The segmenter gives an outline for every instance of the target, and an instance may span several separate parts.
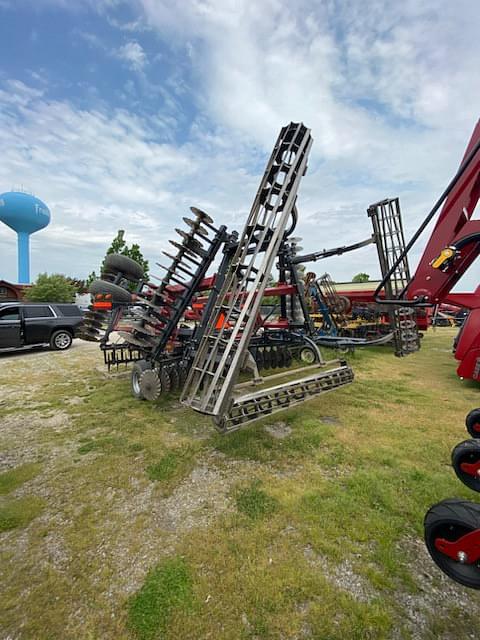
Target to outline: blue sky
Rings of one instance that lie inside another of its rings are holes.
[[[300,220],[297,232],[306,251],[355,242],[371,234],[365,210],[372,201],[400,195],[407,235],[411,235],[457,168],[479,114],[480,60],[477,30],[480,6],[475,0],[430,0],[401,2],[329,0],[314,2],[275,0],[195,0],[179,3],[157,0],[0,0],[0,192],[22,185],[46,202],[53,214],[50,226],[32,237],[32,275],[48,270],[82,278],[98,266],[117,228],[125,228],[127,241],[137,241],[153,264],[191,204],[209,211],[216,221],[240,229],[243,224],[279,128],[290,121],[302,121],[311,128],[314,141],[308,173],[301,184],[299,200]],[[346,280],[359,271],[379,274],[373,247],[314,266],[318,273],[328,270],[336,280]],[[0,224],[0,278],[16,280],[15,234]],[[478,283],[479,266],[465,281],[465,289]]]

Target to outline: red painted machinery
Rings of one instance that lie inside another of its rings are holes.
[[[395,263],[388,271],[375,292],[375,299],[378,303],[426,308],[446,303],[470,310],[455,343],[455,357],[459,362],[457,372],[460,377],[480,381],[480,285],[471,293],[452,293],[453,288],[473,263],[480,253],[480,220],[473,220],[472,217],[480,195],[480,120],[475,128],[458,171],[444,192]],[[441,207],[442,208],[437,221],[425,248],[415,273],[406,286],[394,299],[386,300],[381,298],[380,294],[385,284]]]

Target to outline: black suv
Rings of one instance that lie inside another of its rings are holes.
[[[16,349],[28,346],[49,344],[52,349],[59,350],[64,350],[70,347],[76,332],[83,321],[82,311],[75,304],[45,303],[28,303],[11,302],[0,304],[0,350],[7,349]]]

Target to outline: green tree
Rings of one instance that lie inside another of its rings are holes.
[[[70,303],[74,302],[75,298],[76,288],[67,277],[61,274],[51,274],[43,273],[38,275],[36,282],[25,292],[25,297],[28,301],[35,302],[47,302]]]
[[[124,238],[125,230],[119,230],[116,237],[113,239],[112,243],[108,249],[106,255],[114,253],[124,255],[138,262],[143,268],[145,275],[145,279],[148,279],[149,265],[148,261],[144,259],[143,255],[138,244],[134,243],[129,248]],[[103,273],[105,258],[101,266],[101,271]],[[87,281],[89,281],[90,275]]]
[[[91,283],[99,278],[96,273],[95,271],[92,271],[87,277],[85,281],[85,286],[88,292],[88,289]]]
[[[67,277],[67,280],[74,286],[77,293],[81,294],[86,293],[87,289],[85,280],[77,278]]]
[[[371,279],[370,278],[369,274],[362,272],[361,272],[357,274],[352,278],[352,282],[362,283],[367,282]]]

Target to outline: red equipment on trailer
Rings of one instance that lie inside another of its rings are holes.
[[[480,286],[472,293],[451,293],[452,289],[480,254],[480,220],[471,220],[480,195],[480,120],[475,128],[457,173],[405,249],[404,256],[408,252],[429,223],[443,204],[439,217],[429,239],[415,273],[399,296],[393,300],[384,300],[380,298],[380,292],[394,268],[385,276],[375,292],[376,302],[383,304],[397,304],[425,307],[446,303],[471,309],[459,333],[455,346],[455,358],[460,361],[457,372],[460,377],[480,381]],[[401,260],[397,260],[396,267]]]

